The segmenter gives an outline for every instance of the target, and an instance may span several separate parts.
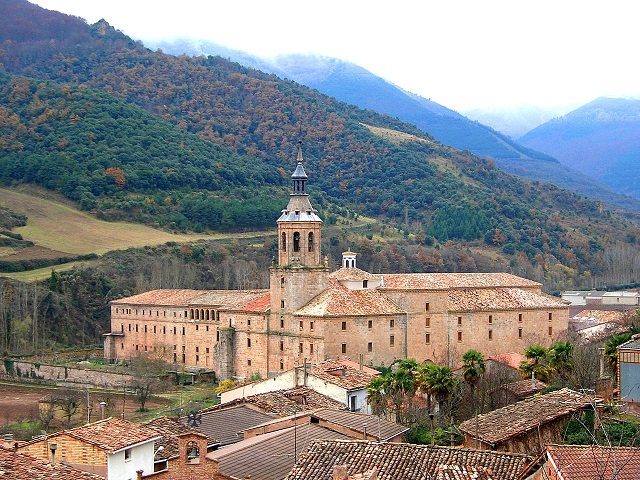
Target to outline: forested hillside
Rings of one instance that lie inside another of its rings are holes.
[[[418,242],[436,247],[451,240],[490,249],[506,264],[532,266],[541,280],[552,271],[566,269],[567,280],[607,275],[611,266],[607,255],[615,248],[624,252],[624,258],[634,258],[640,233],[633,223],[569,192],[547,185],[523,181],[499,171],[492,162],[441,144],[423,132],[396,119],[337,102],[307,87],[234,64],[218,57],[177,57],[151,52],[101,21],[91,27],[78,19],[41,9],[21,0],[2,0],[3,10],[9,13],[0,19],[1,61],[6,72],[60,83],[60,95],[112,95],[206,141],[227,147],[227,151],[194,143],[193,151],[210,151],[216,160],[228,155],[228,161],[187,161],[180,149],[182,134],[167,133],[170,145],[159,146],[144,142],[164,135],[134,138],[140,149],[159,153],[147,158],[145,168],[116,155],[88,159],[94,162],[90,168],[73,167],[73,171],[86,176],[84,182],[66,190],[60,185],[47,185],[47,178],[23,178],[53,187],[91,207],[91,200],[83,189],[95,184],[96,208],[113,206],[144,192],[144,202],[161,212],[163,203],[175,204],[175,213],[185,216],[188,228],[223,228],[205,223],[207,214],[221,199],[208,192],[230,195],[221,184],[244,181],[246,172],[256,173],[247,179],[250,185],[283,185],[274,168],[287,178],[293,168],[296,143],[301,140],[315,204],[323,208],[333,205],[399,225]],[[64,157],[87,146],[87,134],[72,133],[73,128],[45,115],[41,122],[52,122],[48,146]],[[37,108],[39,83],[10,78],[6,92],[10,99],[18,85],[29,85],[24,104],[8,105],[6,114],[35,129],[28,112]],[[2,156],[36,165],[43,158],[37,142],[24,142],[19,149],[4,149]],[[413,135],[412,140],[393,141],[366,127],[370,125]],[[115,136],[130,137],[130,129],[124,119],[110,122],[108,129],[118,129]],[[105,173],[109,168],[118,169],[131,181],[118,190],[116,177]],[[179,177],[185,169],[191,172],[179,187],[171,180],[171,167]],[[201,192],[168,199],[167,191],[195,189]],[[232,181],[216,181],[216,175],[229,168]],[[266,213],[246,217],[255,222],[275,219]],[[627,265],[627,278],[635,274],[636,264]],[[88,109],[75,125],[90,121]],[[123,116],[143,118],[136,108]],[[196,140],[185,134],[185,145]],[[238,183],[235,195],[247,184]],[[198,209],[189,205],[196,197]],[[116,102],[116,110],[125,106]]]

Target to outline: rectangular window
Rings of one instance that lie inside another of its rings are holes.
[[[390,346],[394,346],[395,344],[395,339],[394,335],[390,335],[390,339],[389,342]]]
[[[554,327],[550,326],[548,328],[548,335],[551,336],[552,336],[553,332],[553,328]]]
[[[491,315],[489,315],[488,319],[488,323],[491,324],[493,323],[493,316]]]
[[[521,314],[518,314],[518,322],[520,322],[520,324],[523,320],[523,314],[519,313]]]
[[[166,335],[166,326],[163,326],[163,334]]]
[[[247,326],[250,326],[251,324],[251,319],[248,319],[247,322]]]
[[[135,327],[135,331],[138,332],[138,324],[136,324]]]
[[[207,333],[209,331],[209,327],[207,324],[206,329]]]
[[[426,333],[425,336],[425,342],[426,344],[430,344],[430,333]]]
[[[186,329],[187,328],[183,326],[182,329],[182,335],[185,335]]]
[[[425,311],[428,311],[426,312],[430,311],[430,304],[431,303],[427,302],[425,304]]]
[[[216,341],[219,342],[220,340],[220,332],[218,331],[216,331]]]
[[[345,343],[341,344],[341,350],[342,354],[346,354],[347,352],[347,345],[348,344]]]
[[[280,364],[280,370],[283,370],[284,368],[284,363],[281,359]]]
[[[368,329],[372,329],[372,320],[368,320]]]
[[[310,351],[309,349],[310,354],[313,354],[314,352],[314,345],[312,342],[309,347],[310,347]]]
[[[425,320],[425,325],[426,327],[430,327],[430,317],[426,317]]]
[[[303,351],[303,343],[299,343],[299,353],[301,353],[302,355]]]
[[[247,338],[247,347],[250,348],[251,346],[251,339],[249,338]]]
[[[250,366],[251,366],[251,359],[248,359],[247,361],[247,365]]]
[[[129,461],[131,460],[131,456],[132,452],[131,449],[125,449],[124,453],[124,457],[125,461]]]
[[[284,328],[284,319],[282,316],[280,319],[280,328]]]
[[[205,353],[208,354],[210,353],[210,351],[209,347],[206,347]]]
[[[173,334],[176,335],[177,333],[177,328],[175,325],[173,328]]]
[[[462,333],[463,332],[459,331],[458,330],[457,335],[458,342],[462,342]]]
[[[281,309],[284,309],[285,307],[285,301],[283,300],[281,300]]]
[[[144,328],[144,333],[147,333],[147,326],[145,323]]]
[[[199,329],[199,325],[197,323],[196,325],[196,331],[200,330]]]
[[[457,323],[458,325],[462,325],[462,318],[463,317],[459,316],[457,318]]]
[[[196,355],[195,358],[196,363],[200,362],[199,361],[199,355]]]
[[[128,329],[130,333],[131,331],[131,324],[128,324]]]
[[[343,321],[341,324],[341,328],[343,331],[346,330],[346,321]]]
[[[303,321],[300,321],[299,324],[299,330],[303,330],[304,329],[304,325]]]
[[[390,319],[389,324],[390,328],[394,328],[394,319]]]
[[[314,323],[312,320],[310,323],[310,330],[313,331],[314,329]]]
[[[492,340],[492,330],[488,330],[488,339],[491,340]]]
[[[153,333],[156,334],[156,327],[154,324],[153,329]]]
[[[548,320],[551,321],[553,320],[553,313],[549,312],[551,313],[548,313]]]
[[[372,352],[373,346],[372,342],[368,342],[367,346],[367,350],[370,354]]]
[[[280,351],[284,351],[284,341],[281,340],[279,346]]]
[[[519,328],[518,331],[518,338],[522,338],[522,328]]]
[[[199,348],[197,345],[195,348],[196,353],[199,353]]]

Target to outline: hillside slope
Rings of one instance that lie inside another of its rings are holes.
[[[411,124],[339,102],[300,84],[236,65],[221,58],[187,58],[151,52],[101,21],[92,26],[61,14],[42,10],[21,0],[1,0],[12,15],[0,18],[3,68],[10,73],[58,83],[60,95],[80,96],[86,90],[117,97],[137,112],[141,109],[181,130],[197,134],[202,142],[226,146],[224,157],[233,165],[242,162],[235,178],[241,182],[247,174],[259,171],[252,186],[270,185],[270,172],[280,171],[273,196],[267,191],[264,198],[283,205],[278,188],[293,169],[297,141],[303,140],[305,163],[315,204],[323,210],[329,223],[339,210],[347,217],[363,213],[398,226],[411,241],[437,249],[454,241],[470,247],[482,247],[516,271],[531,276],[587,279],[610,271],[608,255],[615,247],[624,250],[624,259],[637,252],[640,232],[633,222],[600,208],[598,204],[556,187],[524,181],[498,170],[492,161],[443,145]],[[46,128],[47,118],[44,127],[29,123],[28,109],[37,108],[39,83],[15,77],[8,79],[7,95],[10,100],[17,86],[28,84],[27,91],[12,114],[28,129]],[[162,204],[173,184],[164,175],[151,175],[139,210],[145,212],[147,196],[151,207]],[[187,225],[194,228],[211,217],[209,186],[203,186],[201,209],[180,198],[169,202],[181,210],[194,212]],[[3,148],[0,156],[42,165],[38,144],[21,142],[26,146],[21,152]],[[52,124],[50,147],[72,151],[82,140],[80,135],[65,145],[62,125]],[[127,177],[135,166],[118,158],[119,163],[78,170],[89,183],[94,175],[102,175],[110,165],[121,169]],[[191,159],[176,154],[178,164],[193,166],[196,180],[211,170],[206,163],[190,165]],[[237,201],[240,206],[254,206],[253,189],[240,185],[235,191],[248,193]],[[119,195],[117,189],[97,193],[97,204],[112,202]],[[164,148],[164,137],[158,136],[152,145],[133,137],[147,151]],[[461,250],[456,268],[480,268],[465,261],[469,256]],[[278,216],[262,213],[240,217],[272,222]],[[117,121],[111,125],[116,136],[131,136],[119,128],[129,123]],[[152,172],[165,158],[161,153],[147,162]],[[624,265],[624,276],[634,276],[638,266],[632,262]],[[375,128],[399,132],[407,137],[380,135]],[[444,264],[424,262],[420,268],[441,269]],[[125,185],[120,194],[136,197]],[[63,185],[48,186],[69,195]],[[185,184],[182,188],[190,193],[194,186]],[[46,177],[25,181],[48,182]],[[83,122],[86,112],[77,114]]]
[[[616,191],[640,198],[640,164],[637,160],[640,156],[640,100],[604,98],[600,98],[559,118],[551,120],[529,132],[519,139],[523,144],[546,152],[554,156],[570,168],[578,170],[600,180]]]
[[[338,59],[309,54],[284,55],[271,58],[263,58],[202,40],[183,38],[163,41],[157,40],[144,43],[153,48],[175,55],[218,55],[251,68],[275,74],[283,78],[288,78],[342,101],[401,119],[432,135],[442,143],[461,149],[467,149],[477,155],[494,158],[499,168],[505,171],[528,179],[553,183],[561,187],[620,208],[640,211],[640,201],[615,193],[604,184],[577,170],[571,169],[549,156],[519,144],[501,133],[476,121],[472,121],[456,112],[425,98],[403,90],[357,65]]]

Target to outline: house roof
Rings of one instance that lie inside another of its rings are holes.
[[[263,393],[250,396],[243,399],[244,402],[250,403],[264,412],[274,417],[293,415],[297,413],[314,410],[321,408],[330,408],[336,410],[343,410],[348,408],[345,405],[337,401],[310,388],[300,386],[289,389],[286,389]]]
[[[0,446],[0,479],[23,480],[49,480],[53,479],[76,480],[104,480],[103,476],[82,471],[64,464],[56,463],[53,467],[49,461],[44,461],[30,455],[7,449]]]
[[[516,352],[508,352],[492,356],[486,357],[484,361],[494,361],[508,366],[515,369],[519,369],[520,365],[522,361],[527,361],[526,357],[520,353]]]
[[[473,288],[471,289],[453,289],[448,292],[448,310],[456,312],[474,311],[519,310],[528,310],[552,308],[569,308],[567,302],[559,298],[544,294],[539,294],[517,288]]]
[[[527,380],[522,380],[505,384],[500,387],[508,391],[514,395],[518,397],[524,397],[532,395],[538,393],[547,388],[547,384],[546,384],[538,380],[525,379]]]
[[[598,400],[594,397],[577,392],[566,388],[545,394],[532,397],[479,416],[475,419],[466,420],[458,427],[461,431],[474,437],[478,436],[481,441],[494,445],[499,444],[511,438],[584,408]]]
[[[375,374],[370,373],[371,369],[363,370],[351,366],[340,360],[334,361],[326,361],[316,365],[312,369],[310,374],[320,379],[341,387],[347,390],[355,390],[365,388],[375,376],[379,376],[381,373],[374,370]]]
[[[174,307],[199,306],[207,306],[225,310],[268,311],[270,305],[269,290],[199,290],[176,289],[158,289],[112,301],[113,305],[164,306]]]
[[[384,290],[445,290],[459,288],[478,288],[513,287],[517,288],[534,287],[541,288],[542,284],[527,279],[506,273],[414,273],[412,274],[386,274],[383,276],[384,280],[384,285],[380,288]]]
[[[355,316],[378,315],[395,315],[404,313],[404,311],[387,297],[375,289],[369,289],[351,290],[344,286],[334,278],[330,278],[328,287],[304,306],[294,313],[299,316],[325,317],[350,315]]]
[[[192,434],[204,436],[204,434],[190,427],[177,419],[162,416],[141,424],[156,431],[163,437],[156,441],[154,447],[156,451],[161,446],[164,448],[155,455],[155,460],[160,460],[173,458],[179,456],[179,437],[186,434]],[[216,443],[212,440],[207,442],[210,443]]]
[[[573,320],[592,321],[596,321],[597,323],[610,322],[621,322],[624,316],[624,312],[608,310],[587,309],[580,312],[572,317]]]
[[[382,419],[378,416],[346,411],[341,411],[329,409],[321,409],[311,413],[311,418],[348,428],[353,431],[360,433],[364,435],[365,431],[370,435],[377,437],[383,441],[398,436],[409,430],[409,428],[399,424],[386,420]]]
[[[595,445],[586,446],[570,445],[549,445],[547,449],[547,458],[552,467],[554,466],[561,472],[563,480],[591,480],[595,478],[614,478],[618,480],[637,480],[640,476],[640,448],[634,447],[607,447]]]
[[[640,335],[636,334],[634,335],[633,335],[632,339],[622,344],[617,347],[618,350],[640,350]]]
[[[372,274],[356,267],[341,267],[341,268],[333,272],[329,275],[330,277],[340,281],[351,281],[374,280],[381,280],[381,274]]]
[[[476,469],[491,473],[490,480],[515,480],[531,463],[532,459],[526,455],[448,447],[436,447],[399,443],[379,443],[359,441],[314,441],[286,477],[285,480],[333,480],[333,465],[347,465],[348,474],[353,475],[373,468],[377,469],[379,480],[424,480],[434,478],[440,473],[442,478],[459,478],[454,476],[443,476],[454,472],[453,466],[465,471]]]
[[[286,476],[296,461],[305,451],[312,440],[336,439],[349,440],[348,436],[328,429],[315,424],[304,424],[250,438],[232,446],[217,450],[208,454],[207,458],[219,461],[219,469],[222,474],[228,475],[238,478],[246,478],[250,475],[252,480],[268,480],[281,479]]]
[[[265,413],[260,412],[245,405],[232,406],[234,407],[205,410],[201,411],[202,423],[197,428],[198,431],[204,434],[210,439],[214,439],[223,446],[238,442],[243,439],[243,431],[273,419],[274,417]],[[182,421],[187,421],[183,417]]]
[[[48,437],[50,440],[58,436],[66,435],[78,440],[95,446],[111,454],[136,445],[160,439],[161,437],[156,430],[131,422],[125,419],[114,417],[101,420],[68,430],[64,430],[53,434]]]

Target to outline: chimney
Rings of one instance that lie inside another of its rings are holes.
[[[334,465],[333,468],[333,480],[346,480],[348,479],[347,470],[347,466],[345,465]]]
[[[137,480],[142,480],[142,478],[143,470],[137,470],[136,472],[137,476]]]
[[[8,433],[3,435],[3,447],[7,449],[12,449],[13,447],[13,435],[12,433]]]

